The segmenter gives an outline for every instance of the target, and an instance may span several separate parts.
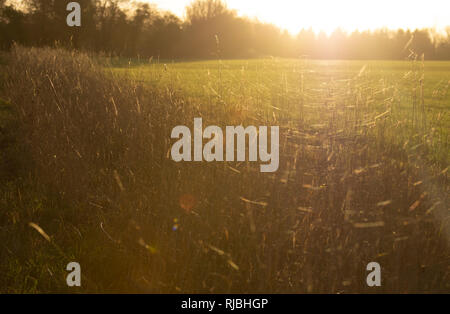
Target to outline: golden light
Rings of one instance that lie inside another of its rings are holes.
[[[400,28],[407,29],[430,27],[443,31],[450,23],[450,0],[429,0],[425,3],[421,0],[306,0],[227,0],[228,7],[237,10],[239,15],[253,18],[255,17],[262,21],[272,23],[295,34],[303,28],[311,28],[317,33],[323,31],[329,34],[338,27],[346,31],[363,30],[372,30],[382,28],[396,29]],[[148,2],[156,3],[159,8],[171,11],[180,16],[184,14],[184,7],[189,4],[192,0],[148,0]]]

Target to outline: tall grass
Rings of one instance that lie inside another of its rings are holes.
[[[112,72],[97,64],[85,54],[57,49],[42,49],[15,47],[9,56],[4,94],[16,112],[20,131],[16,134],[28,159],[17,187],[3,188],[3,240],[8,251],[2,257],[1,291],[72,291],[65,287],[64,266],[73,259],[81,264],[84,277],[82,292],[240,292],[244,293],[363,292],[449,292],[448,176],[441,164],[429,160],[433,141],[427,127],[425,114],[419,132],[409,141],[422,110],[415,110],[412,120],[395,115],[403,91],[397,86],[382,86],[365,75],[365,68],[353,78],[340,81],[326,80],[316,89],[305,87],[303,67],[298,69],[298,85],[290,88],[286,77],[267,89],[259,89],[233,100],[227,95],[220,65],[219,93],[204,102],[187,97],[175,83],[157,87]],[[258,165],[250,163],[175,163],[169,158],[171,129],[178,125],[192,126],[193,118],[200,116],[207,125],[280,125],[280,169],[274,174],[260,174]],[[366,284],[366,265],[374,260],[382,265],[383,287],[369,288]],[[28,225],[32,221],[50,235],[53,247]],[[268,65],[277,72],[277,60]]]

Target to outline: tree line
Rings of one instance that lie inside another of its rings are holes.
[[[146,3],[123,0],[78,0],[82,9],[82,27],[69,27],[66,23],[66,6],[69,1],[55,0],[22,0],[19,6],[5,0],[0,0],[0,48],[7,49],[15,42],[28,46],[51,46],[55,44],[88,51],[101,52],[127,57],[150,57],[168,59],[243,58],[263,57],[270,56],[295,58],[302,57],[317,59],[403,59],[413,52],[430,60],[450,60],[450,27],[445,34],[438,33],[431,29],[401,30],[394,31],[383,29],[372,31],[346,33],[339,29],[328,35],[323,33],[317,34],[311,29],[303,29],[295,36],[273,25],[253,19],[240,17],[235,10],[230,10],[222,0],[196,0],[186,7],[184,20],[170,12],[159,10],[156,6]]]

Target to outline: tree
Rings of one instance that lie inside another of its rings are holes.
[[[22,44],[26,42],[24,24],[25,26],[25,14],[17,10],[11,5],[6,5],[6,0],[0,0],[0,49],[8,49],[14,41]]]
[[[186,22],[191,25],[193,24],[211,21],[212,20],[223,17],[236,17],[236,12],[228,9],[225,3],[221,0],[197,0],[192,3],[186,8]]]
[[[106,52],[128,57],[135,56],[169,58],[242,58],[268,56],[291,57],[305,56],[318,59],[403,59],[409,55],[409,48],[419,55],[424,54],[426,59],[450,59],[450,27],[447,32],[447,36],[428,29],[411,31],[407,30],[392,31],[385,29],[371,31],[355,32],[348,34],[338,29],[330,35],[323,33],[315,34],[312,29],[302,31],[295,37],[275,26],[252,19],[240,17],[221,0],[196,0],[186,8],[186,19],[183,21],[172,13],[160,11],[154,6],[136,1],[120,0],[78,0],[82,9],[82,27],[69,27],[66,23],[66,9],[67,1],[55,0],[22,0],[19,7],[10,6],[7,0],[0,0],[0,49],[8,49],[13,41],[26,45],[43,46],[53,46],[55,42],[70,48],[99,52]]]

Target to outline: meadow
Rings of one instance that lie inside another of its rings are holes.
[[[402,141],[416,135],[417,129],[424,127],[439,136],[439,144],[435,145],[433,160],[437,158],[442,165],[448,164],[448,133],[450,126],[449,114],[450,96],[449,92],[450,62],[444,61],[421,61],[412,55],[413,59],[402,61],[357,61],[290,59],[280,59],[272,58],[251,60],[225,60],[186,62],[156,62],[152,59],[147,62],[140,60],[108,59],[107,68],[116,74],[124,75],[136,82],[159,88],[170,88],[178,91],[191,101],[206,107],[225,102],[242,116],[251,111],[251,107],[265,108],[266,114],[285,117],[287,123],[295,123],[304,116],[311,125],[321,126],[325,121],[324,116],[331,112],[343,113],[347,109],[356,107],[349,96],[360,97],[364,92],[368,93],[367,99],[357,99],[364,102],[364,114],[374,116],[387,112],[403,123],[405,133],[405,137],[394,137],[393,141]],[[337,108],[338,103],[345,104]]]
[[[212,60],[208,61],[178,62],[97,57],[61,49],[15,47],[5,58],[0,94],[1,153],[0,160],[0,292],[17,292],[272,293],[411,293],[450,292],[449,159],[450,62],[424,61],[414,53],[406,61],[318,61],[303,59]],[[171,129],[178,125],[192,126],[193,117],[202,117],[206,125],[280,125],[280,167],[276,173],[260,173],[258,164],[246,162],[208,163],[175,163],[169,158]],[[65,267],[71,260],[81,263],[83,277],[82,288],[67,288]],[[382,287],[366,286],[366,264],[377,261],[382,267]]]

